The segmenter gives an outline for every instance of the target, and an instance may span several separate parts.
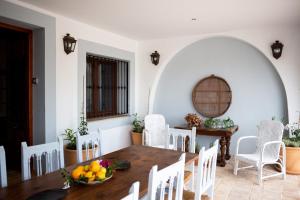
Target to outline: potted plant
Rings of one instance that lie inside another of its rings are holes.
[[[73,129],[69,129],[69,128],[65,130],[64,136],[64,140],[68,141],[68,143],[64,146],[64,150],[65,164],[67,166],[77,163],[77,158],[76,139],[76,133]],[[88,134],[88,130],[87,123],[83,114],[80,118],[80,124],[78,128],[78,131],[80,135],[86,135]],[[83,149],[82,152],[83,156],[83,160],[86,160],[86,149]],[[88,148],[89,157],[92,157],[93,153],[91,147],[89,150]],[[83,146],[84,148],[86,147],[84,146]],[[100,147],[95,147],[98,148]]]
[[[142,133],[144,128],[143,123],[143,121],[139,119],[137,113],[133,115],[134,117],[133,121],[132,122],[132,130],[131,134],[132,142],[134,145],[141,145],[142,143]]]
[[[294,174],[299,175],[300,173],[300,125],[299,123],[296,123],[288,125],[286,127],[289,131],[289,136],[283,138],[283,142],[285,143],[286,147],[286,170],[288,174]]]

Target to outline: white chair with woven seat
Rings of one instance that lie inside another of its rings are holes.
[[[174,200],[172,199],[178,200],[182,200],[184,181],[183,183],[184,173],[185,157],[185,153],[183,153],[180,158],[179,161],[160,170],[159,171],[157,165],[153,166],[151,170],[149,175],[148,188],[148,192],[146,196],[142,198],[144,199],[151,200]],[[169,188],[173,188],[172,189],[170,193]]]
[[[214,193],[214,189],[216,170],[217,157],[218,151],[218,146],[219,142],[220,141],[216,140],[213,146],[207,150],[206,151],[204,147],[202,147],[199,153],[198,165],[197,172],[195,190],[195,192],[183,190],[183,200],[196,200],[207,199],[205,194],[207,194],[210,200],[213,200]]]
[[[35,164],[35,168],[36,174],[37,176],[41,176],[44,172],[46,174],[54,171],[64,167],[63,141],[62,137],[58,137],[59,141],[55,142],[37,145],[31,146],[27,146],[27,142],[22,142],[21,145],[22,170],[22,180],[24,181],[30,179],[31,179],[31,167],[30,169],[31,163],[31,159],[33,159]],[[45,166],[45,169],[43,169],[43,166]]]
[[[3,146],[0,146],[0,185],[3,189],[3,187],[7,187],[7,176],[6,165],[6,161],[5,150]]]
[[[77,162],[79,163],[84,162],[82,161],[88,160],[101,156],[101,147],[102,133],[100,129],[96,130],[98,131],[90,132],[86,135],[82,135],[82,137],[77,131],[76,135],[76,139],[77,157]],[[85,155],[83,155],[83,149],[85,149]]]
[[[188,138],[188,152],[193,153],[195,153],[196,139],[196,127],[193,127],[192,130],[179,129],[175,128],[169,128],[167,125],[167,138],[166,145],[168,149],[179,150],[183,152],[187,151],[186,150],[186,141]],[[188,166],[188,170],[185,171],[184,180],[185,183],[189,182],[189,189],[194,192],[194,162]]]
[[[284,142],[283,144],[282,139],[284,128],[283,124],[281,122],[270,120],[262,121],[258,127],[258,136],[247,136],[239,138],[236,149],[235,161],[234,170],[234,174],[237,175],[238,170],[243,169],[255,167],[258,171],[258,183],[261,184],[263,180],[275,176],[282,176],[284,180],[286,176],[286,169],[285,162],[286,158],[285,147]],[[255,152],[250,154],[243,154],[239,153],[239,148],[240,142],[248,139],[255,139],[257,140]],[[282,169],[280,173],[275,173],[271,175],[267,176],[263,176],[263,167],[270,164],[275,164],[279,165]],[[249,166],[238,168],[239,162],[240,161],[250,164]],[[280,151],[280,145],[282,148],[283,155],[281,160],[279,155]]]
[[[139,198],[139,187],[140,183],[138,181],[134,183],[133,184],[130,189],[129,191],[129,195],[128,195],[120,200],[138,200]]]
[[[160,114],[150,114],[145,116],[144,123],[145,127],[143,131],[142,141],[143,145],[151,146],[156,147],[162,148],[166,148],[166,124],[164,116]]]

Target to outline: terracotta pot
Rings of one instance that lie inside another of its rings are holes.
[[[286,172],[289,174],[300,175],[300,147],[286,147]],[[275,165],[275,167],[277,171],[281,171],[280,167],[277,165]],[[280,154],[282,157],[282,152],[280,149]]]
[[[132,132],[131,131],[131,135],[132,143],[135,145],[141,145],[142,143],[142,133]]]
[[[77,163],[77,150],[73,150],[69,149],[66,148],[66,144],[64,147],[64,154],[65,166],[67,166],[72,165]],[[86,150],[82,150],[82,152],[83,156],[82,154],[83,161],[86,161]],[[88,149],[89,153],[89,158],[92,158],[93,157],[93,153],[92,149]],[[98,148],[99,147],[96,147],[96,152]]]

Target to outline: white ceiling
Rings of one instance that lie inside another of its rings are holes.
[[[300,25],[300,0],[20,0],[50,11],[94,26],[103,29],[137,40],[141,40],[179,36],[200,34],[204,33],[219,32],[238,29],[251,28],[258,28],[266,26]],[[196,18],[196,21],[192,21],[191,18]]]

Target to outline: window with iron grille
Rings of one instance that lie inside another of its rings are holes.
[[[128,77],[129,63],[126,61],[99,56],[91,55],[87,54],[86,75],[86,110],[88,119],[106,117],[110,117],[124,115],[128,115],[128,102],[129,82]]]

